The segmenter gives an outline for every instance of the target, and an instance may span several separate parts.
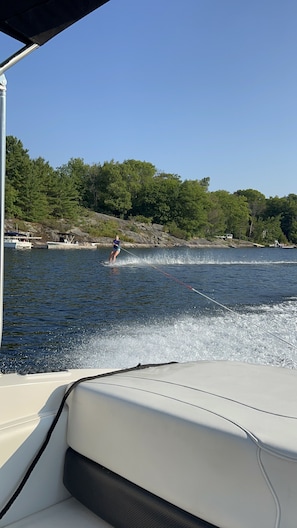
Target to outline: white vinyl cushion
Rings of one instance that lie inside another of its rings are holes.
[[[221,528],[296,528],[297,508],[297,372],[281,368],[232,362],[201,362],[175,364],[134,371],[80,384],[69,397],[68,443],[76,451],[175,505]]]

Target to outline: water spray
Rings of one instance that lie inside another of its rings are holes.
[[[148,264],[148,266],[154,269],[169,279],[174,281],[182,286],[213,303],[236,316],[237,318],[241,318],[241,314],[221,303],[209,296],[200,291],[169,273],[161,269],[157,266],[152,264]],[[264,333],[282,342],[293,349],[297,349],[296,345],[279,336],[268,330],[265,330]],[[134,258],[141,260],[139,257],[121,246],[121,249],[130,255]],[[262,331],[262,329],[257,324],[256,326]]]

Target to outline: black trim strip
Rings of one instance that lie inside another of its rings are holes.
[[[138,486],[78,453],[69,447],[65,455],[64,475],[64,485],[73,496],[90,510],[115,528],[219,528],[186,512]]]

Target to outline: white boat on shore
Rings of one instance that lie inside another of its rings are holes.
[[[4,246],[5,248],[18,249],[31,249],[32,247],[32,243],[26,235],[24,235],[17,233],[5,233],[4,238]]]
[[[79,243],[75,242],[75,237],[73,234],[65,233],[58,233],[59,239],[60,240],[49,241],[48,240],[46,244],[48,249],[60,249],[75,248],[78,244]]]
[[[31,233],[10,232],[6,232],[4,235],[4,247],[6,248],[17,249],[31,249],[33,245],[33,241],[41,239],[41,237],[34,237],[29,234]]]
[[[97,245],[94,243],[86,243],[82,244],[75,240],[75,235],[74,235],[70,233],[59,233],[58,236],[59,236],[59,240],[53,241],[47,241],[46,245],[47,249],[96,249]]]

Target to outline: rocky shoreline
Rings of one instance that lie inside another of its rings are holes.
[[[89,245],[94,244],[99,247],[109,247],[112,241],[113,237],[105,236],[95,236],[88,233],[88,230],[100,222],[111,222],[115,230],[114,237],[117,231],[122,241],[123,246],[128,248],[139,247],[147,248],[152,247],[184,247],[195,248],[199,247],[203,248],[214,247],[220,248],[253,247],[252,243],[236,239],[228,239],[216,238],[212,239],[198,238],[194,238],[190,240],[179,239],[167,233],[162,225],[156,224],[143,223],[129,220],[122,220],[99,213],[92,213],[88,219],[80,219],[74,226],[60,220],[55,228],[41,224],[21,221],[19,230],[28,232],[35,237],[42,237],[33,244],[37,247],[43,247],[47,241],[54,241],[59,239],[59,233],[71,233],[74,237],[77,244],[87,247]],[[16,220],[9,219],[5,221],[5,231],[9,231],[18,230],[18,224]]]

